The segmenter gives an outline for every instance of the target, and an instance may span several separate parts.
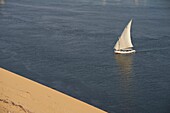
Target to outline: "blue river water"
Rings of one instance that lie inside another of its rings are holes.
[[[111,113],[170,113],[170,28],[170,0],[47,0],[8,0],[4,5],[0,5],[0,66],[14,72],[67,94],[90,104]],[[133,19],[132,30],[132,39],[136,53],[128,55],[115,55],[114,52],[113,47],[122,31],[129,21],[131,19]]]

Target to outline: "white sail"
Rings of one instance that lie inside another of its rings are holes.
[[[131,19],[130,21],[126,27],[125,28],[123,32],[119,38],[119,39],[114,47],[116,50],[126,49],[129,48],[133,47],[133,45],[131,41],[131,33],[130,33],[132,21]]]

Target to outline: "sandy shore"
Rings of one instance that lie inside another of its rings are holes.
[[[106,113],[106,112],[99,109],[83,102],[59,92],[47,87],[35,82],[25,78],[13,73],[1,68],[0,69],[0,113]]]

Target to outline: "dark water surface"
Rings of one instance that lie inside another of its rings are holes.
[[[5,5],[0,5],[0,66],[14,72],[58,90],[100,108],[109,112],[110,113],[170,113],[170,0],[47,0],[8,0]],[[135,48],[138,51],[134,54],[128,55],[115,55],[113,52],[113,47],[116,42],[117,38],[121,33],[125,26],[131,18],[133,18],[132,33],[133,41]]]

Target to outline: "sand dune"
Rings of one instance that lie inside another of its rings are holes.
[[[35,82],[25,78],[13,73],[1,68],[0,69],[0,113],[106,113],[106,112],[99,109],[83,102],[59,92],[47,87]]]

